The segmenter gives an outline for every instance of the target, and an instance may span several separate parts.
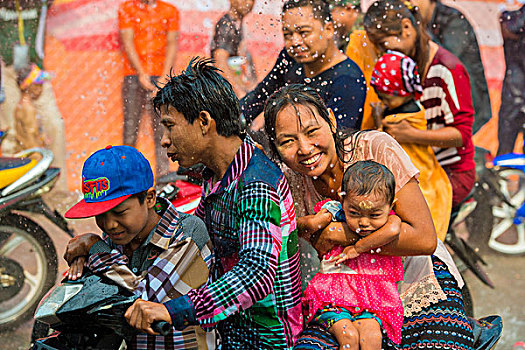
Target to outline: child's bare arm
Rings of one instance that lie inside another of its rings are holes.
[[[311,242],[321,257],[325,254],[335,246],[348,246],[354,244],[360,237],[354,233],[345,222],[331,222],[328,226],[321,231],[318,238]]]
[[[362,238],[354,244],[356,245],[346,247],[341,255],[340,254],[335,264],[339,264],[349,259],[356,258],[359,254],[379,248],[397,239],[400,233],[401,227],[401,219],[396,215],[390,215],[386,224],[379,229],[367,236]]]
[[[297,218],[297,224],[298,232],[299,236],[310,242],[311,242],[313,237],[316,236],[319,231],[322,230],[330,224],[332,220],[332,216],[326,209],[322,209],[321,211],[314,215],[309,215]]]

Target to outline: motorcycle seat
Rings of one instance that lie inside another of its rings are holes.
[[[33,159],[29,158],[20,158],[4,157],[0,157],[0,189],[4,188],[9,185],[13,183],[21,177],[36,165],[37,161]]]

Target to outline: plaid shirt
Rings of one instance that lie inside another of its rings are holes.
[[[202,199],[196,212],[205,222],[212,239],[217,260],[211,275],[211,282],[201,288],[190,291],[187,296],[193,304],[197,320],[205,328],[217,325],[224,348],[263,349],[291,349],[295,338],[302,329],[302,323],[299,257],[294,206],[289,187],[281,170],[264,155],[247,136],[226,172],[222,180],[214,186],[206,170]]]
[[[206,282],[212,259],[209,240],[204,224],[197,218],[178,212],[171,203],[162,198],[157,198],[158,203],[156,209],[161,218],[155,229],[151,232],[147,240],[137,249],[133,253],[131,261],[123,253],[123,246],[115,245],[107,235],[103,233],[103,240],[96,243],[91,249],[87,265],[89,269],[95,273],[104,275],[120,285],[132,291],[145,300],[161,303],[188,293],[191,289],[199,287]],[[133,338],[133,343],[127,345],[132,349],[205,349],[206,337],[204,331],[198,327],[192,327],[181,331],[174,331],[172,336],[167,337],[138,334]]]

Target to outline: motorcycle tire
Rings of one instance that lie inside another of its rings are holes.
[[[519,169],[505,168],[498,171],[500,191],[509,199],[511,206],[500,200],[495,203],[492,207],[492,212],[494,220],[490,238],[487,245],[493,250],[503,254],[508,254],[512,255],[525,253],[525,223],[515,225],[514,220],[516,213],[516,208],[520,207],[525,201],[525,173]]]
[[[54,285],[57,277],[58,264],[56,250],[52,240],[43,228],[30,219],[24,216],[11,213],[2,218],[0,226],[0,258],[11,261],[24,269],[24,283],[16,295],[0,302],[0,331],[14,328],[32,317],[38,304],[47,291]],[[34,257],[34,264],[26,260]],[[26,271],[24,264],[28,267]]]

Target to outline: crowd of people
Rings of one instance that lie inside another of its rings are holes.
[[[355,0],[285,0],[281,13],[284,46],[270,72],[256,84],[248,48],[243,44],[242,19],[253,9],[254,1],[230,0],[230,10],[218,20],[211,45],[211,59],[193,59],[179,75],[170,70],[177,52],[178,9],[161,1],[127,0],[119,8],[119,28],[126,68],[122,92],[124,111],[123,146],[109,146],[92,154],[84,163],[82,177],[84,199],[65,213],[68,218],[94,217],[103,234],[80,234],[68,243],[64,257],[70,266],[67,278],[75,280],[87,269],[106,276],[141,297],[126,311],[126,320],[141,333],[135,336],[130,348],[201,349],[220,344],[220,349],[356,349],[475,348],[474,328],[481,326],[466,314],[462,295],[463,279],[443,243],[452,211],[471,191],[476,177],[472,136],[490,117],[490,101],[475,34],[462,13],[435,0],[376,0],[365,12]],[[13,105],[12,129],[19,146],[56,144],[61,134],[46,131],[43,113],[38,108],[49,77],[31,49],[19,68],[11,49],[1,53],[6,77],[19,75],[6,94]],[[184,167],[204,164],[202,197],[194,215],[183,214],[155,192],[153,172],[148,160],[135,148],[139,122],[143,109],[150,113],[156,140],[157,176],[167,173],[166,157]],[[523,44],[523,8],[503,15],[504,38]],[[162,337],[151,328],[154,320],[172,323],[173,333]],[[513,74],[505,76],[504,95],[519,94]],[[37,1],[16,1],[13,18],[21,19],[25,4]],[[510,133],[509,122],[500,114],[500,133]],[[522,107],[515,110],[513,123],[524,115]],[[106,179],[104,190],[88,184]],[[20,103],[13,103],[14,88],[21,93]],[[519,96],[508,100],[519,104]]]

